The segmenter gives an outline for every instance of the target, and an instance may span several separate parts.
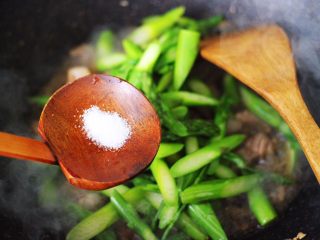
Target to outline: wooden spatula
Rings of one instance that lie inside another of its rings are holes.
[[[251,88],[268,101],[281,115],[287,123],[295,135],[301,146],[312,168],[315,175],[320,183],[320,131],[319,127],[315,122],[303,100],[297,82],[294,62],[289,40],[285,32],[278,25],[269,25],[267,26],[262,26],[205,40],[202,44],[201,54],[204,58],[220,67],[234,76],[247,86]]]

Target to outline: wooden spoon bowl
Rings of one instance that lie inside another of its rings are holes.
[[[81,188],[93,190],[98,190],[108,188],[119,184],[133,177],[146,168],[152,161],[159,147],[161,136],[161,131],[159,119],[153,107],[143,94],[127,82],[115,77],[103,75],[89,75],[61,88],[52,96],[44,108],[40,118],[38,130],[43,139],[49,146],[57,159],[62,170],[70,183]],[[92,106],[96,106],[102,111],[118,113],[121,117],[125,119],[131,127],[131,136],[119,150],[109,150],[97,145],[88,138],[83,129],[83,121],[81,115]]]

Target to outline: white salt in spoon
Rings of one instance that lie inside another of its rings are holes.
[[[59,165],[70,183],[81,188],[93,190],[100,190],[117,185],[133,177],[146,168],[152,161],[159,147],[161,136],[161,131],[159,119],[152,105],[141,92],[128,83],[117,78],[105,75],[89,75],[64,86],[54,93],[44,108],[40,118],[38,130],[45,143],[31,139],[0,132],[0,155]]]

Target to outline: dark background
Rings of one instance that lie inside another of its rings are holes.
[[[187,15],[195,17],[207,17],[217,13],[222,13],[239,28],[269,22],[275,22],[283,26],[290,35],[297,65],[300,87],[309,108],[317,122],[320,123],[320,10],[320,2],[308,0],[269,0],[265,1],[257,0],[226,0],[222,1],[194,0],[185,1],[157,0],[128,0],[129,5],[125,7],[121,6],[121,0],[66,0],[62,1],[52,0],[43,1],[39,0],[0,0],[0,130],[26,135],[31,135],[30,127],[30,108],[26,97],[36,94],[51,78],[64,59],[70,48],[88,40],[95,29],[101,25],[105,25],[114,29],[129,25],[138,24],[141,18],[148,15],[161,13],[174,6],[183,5],[187,6]],[[64,239],[64,226],[68,225],[68,221],[60,212],[58,206],[50,208],[39,208],[36,196],[40,183],[50,172],[46,166],[0,158],[0,239]],[[315,179],[310,173],[310,169],[306,167],[302,191],[282,217],[270,227],[246,239],[258,240],[280,240],[295,236],[300,231],[308,234],[307,239],[320,240],[320,189]]]

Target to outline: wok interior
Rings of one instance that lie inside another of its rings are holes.
[[[123,8],[118,1],[107,1],[84,2],[65,1],[58,4],[54,1],[43,4],[33,1],[22,8],[19,1],[5,1],[0,11],[8,11],[1,15],[1,24],[4,28],[4,34],[0,41],[3,47],[1,51],[0,86],[1,91],[0,102],[0,109],[2,113],[0,119],[1,129],[30,136],[30,107],[26,97],[36,94],[52,77],[61,65],[70,49],[75,46],[88,40],[94,30],[106,25],[114,29],[125,26],[137,24],[142,17],[164,11],[179,4],[185,5],[187,9],[187,14],[194,17],[208,17],[218,12],[226,14],[237,25],[244,26],[250,24],[263,22],[267,19],[252,13],[249,7],[244,8],[229,1],[218,4],[216,0],[209,3],[203,0],[197,1],[162,2],[158,1],[140,1],[129,2],[129,6]],[[1,195],[0,204],[2,216],[1,220],[1,227],[6,234],[14,238],[34,239],[35,235],[49,239],[56,239],[64,235],[65,226],[68,226],[68,218],[63,216],[59,210],[59,206],[51,206],[48,201],[48,208],[40,208],[36,197],[40,183],[59,169],[38,165],[29,165],[22,162],[15,162],[1,159]],[[305,176],[302,183],[303,189],[284,215],[272,226],[245,239],[283,239],[290,236],[295,236],[297,232],[302,231],[312,236],[317,236],[320,223],[320,217],[317,213],[320,209],[320,204],[317,200],[320,194],[316,181],[312,175],[309,167],[305,164]],[[304,96],[316,120],[320,120],[320,115],[316,110],[318,104],[314,99],[317,94],[317,76],[305,70],[309,70],[309,65],[298,64],[299,76]],[[294,24],[284,20],[281,23],[294,38]],[[278,15],[289,10],[279,5]],[[295,58],[301,61],[304,57],[299,55]],[[250,22],[250,19],[257,19],[257,21]]]

